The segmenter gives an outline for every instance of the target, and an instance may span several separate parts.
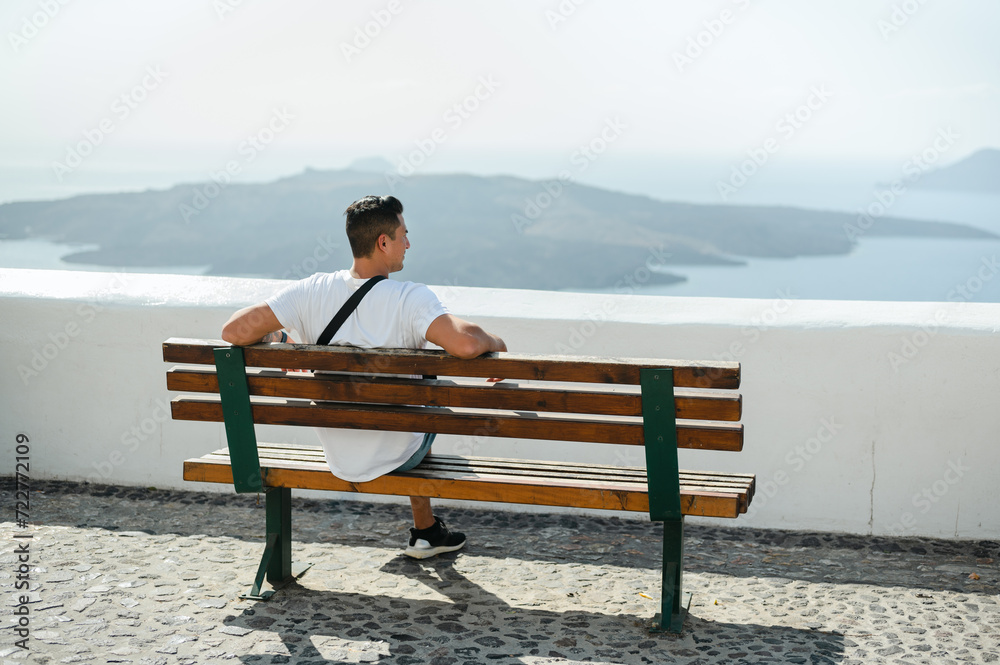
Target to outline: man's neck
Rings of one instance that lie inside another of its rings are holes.
[[[366,258],[359,259],[355,258],[352,266],[350,270],[351,275],[358,279],[367,279],[379,275],[389,277],[389,272],[388,267],[376,261]]]

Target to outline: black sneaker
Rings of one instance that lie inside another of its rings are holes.
[[[404,553],[412,558],[425,559],[443,553],[455,551],[462,548],[466,543],[465,534],[449,532],[444,522],[435,515],[435,524],[425,529],[410,528],[411,535],[408,546]]]

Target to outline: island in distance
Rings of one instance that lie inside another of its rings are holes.
[[[996,194],[1000,194],[1000,149],[984,148],[953,164],[936,169],[920,176],[912,186],[922,189],[927,189]]]
[[[858,234],[857,215],[783,207],[704,205],[669,202],[567,182],[454,174],[389,177],[370,160],[345,170],[312,170],[268,183],[218,185],[210,182],[135,193],[81,195],[57,201],[17,202],[0,205],[0,239],[39,238],[57,242],[96,245],[97,249],[72,254],[65,261],[109,267],[210,266],[207,274],[297,279],[317,271],[333,271],[350,265],[351,255],[343,229],[343,209],[363,195],[392,193],[403,201],[413,249],[407,254],[405,268],[396,277],[430,284],[539,289],[613,289],[643,265],[655,268],[649,284],[682,281],[682,265],[741,264],[744,257],[786,257],[846,254],[860,236],[909,236],[961,238],[996,238],[987,231],[954,223],[881,217]]]

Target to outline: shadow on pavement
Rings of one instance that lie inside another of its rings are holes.
[[[745,658],[804,663],[839,663],[845,655],[845,636],[803,629],[705,621],[689,615],[683,635],[649,634],[650,618],[624,614],[604,614],[590,610],[553,611],[512,606],[457,572],[448,558],[417,562],[401,556],[382,565],[382,573],[418,581],[446,599],[404,598],[311,589],[294,583],[281,589],[279,604],[261,603],[227,620],[226,626],[272,634],[275,640],[257,642],[253,653],[240,656],[245,663],[269,662],[266,654],[290,657],[289,663],[346,662],[378,661],[405,664],[428,663],[572,663],[586,661],[625,663],[722,663]]]

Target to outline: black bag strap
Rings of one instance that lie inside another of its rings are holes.
[[[347,319],[355,310],[361,301],[370,290],[380,281],[387,279],[387,277],[382,275],[378,275],[369,279],[345,302],[326,327],[316,342],[319,345],[325,345],[329,343],[333,336],[341,327]]]

